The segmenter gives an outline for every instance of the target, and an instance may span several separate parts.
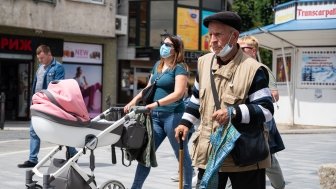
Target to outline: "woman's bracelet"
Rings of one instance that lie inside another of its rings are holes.
[[[158,107],[160,107],[160,105],[159,101],[154,101],[156,102]]]

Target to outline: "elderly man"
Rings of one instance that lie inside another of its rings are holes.
[[[194,83],[193,94],[186,109],[179,126],[175,130],[177,139],[180,132],[184,133],[182,139],[186,138],[189,130],[193,123],[200,119],[200,124],[196,133],[196,138],[193,142],[193,150],[192,157],[193,163],[199,170],[198,178],[202,179],[204,173],[211,153],[210,135],[215,132],[216,128],[225,125],[229,122],[229,114],[228,107],[233,108],[232,118],[232,122],[235,128],[239,131],[263,128],[263,123],[272,119],[274,110],[270,91],[268,87],[268,77],[267,72],[260,63],[247,55],[240,49],[237,43],[241,26],[241,18],[236,13],[225,11],[206,17],[203,22],[204,26],[208,27],[211,53],[206,54],[198,59],[198,74]],[[248,188],[259,189],[265,189],[265,168],[270,167],[270,155],[265,159],[248,166],[240,166],[235,164],[230,153],[224,161],[219,170],[218,175],[218,188],[225,188],[228,177],[231,181],[233,189],[244,189]],[[220,105],[220,109],[216,110],[210,79],[210,74],[213,74],[214,83],[218,94]]]

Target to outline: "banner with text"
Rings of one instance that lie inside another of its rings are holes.
[[[298,79],[299,83],[298,83],[301,87],[324,88],[336,88],[336,47],[329,48],[305,48],[299,50],[299,58],[301,73],[299,74],[300,78]]]
[[[102,45],[92,44],[77,43],[69,42],[64,42],[63,55],[63,62],[70,62],[87,63],[102,64]]]

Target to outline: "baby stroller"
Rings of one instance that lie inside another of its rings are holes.
[[[98,187],[95,181],[94,171],[95,167],[94,150],[98,147],[116,144],[121,139],[122,133],[127,122],[134,120],[139,114],[148,113],[147,109],[143,107],[138,107],[134,109],[129,113],[121,116],[122,108],[114,107],[110,108],[91,120],[88,115],[79,87],[76,81],[72,79],[51,82],[47,89],[33,95],[31,109],[31,120],[35,131],[41,140],[57,144],[59,145],[50,152],[31,170],[26,170],[26,189],[68,189],[72,188],[89,189],[103,189],[108,188],[125,189],[124,185],[120,182],[115,180],[109,180]],[[79,148],[83,148],[67,161],[65,160],[53,158],[56,153],[61,151],[63,146],[69,146]],[[80,156],[84,155],[88,151],[90,151],[90,165],[91,173],[87,173],[78,166],[77,161]],[[46,164],[51,159],[47,174],[42,173],[39,169]],[[115,112],[119,112],[119,116],[113,116],[119,120],[108,121],[104,118],[109,117]],[[34,174],[43,179],[43,186],[39,185],[33,178]]]

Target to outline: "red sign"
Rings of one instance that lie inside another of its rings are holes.
[[[6,53],[27,54],[34,54],[37,47],[42,44],[48,45],[51,49],[53,55],[56,56],[62,57],[63,55],[63,39],[46,38],[30,36],[7,35],[1,34],[0,34],[0,53]]]
[[[15,51],[27,51],[31,52],[32,50],[32,40],[28,39],[18,39],[6,37],[1,37],[0,44],[0,48],[4,50]]]

